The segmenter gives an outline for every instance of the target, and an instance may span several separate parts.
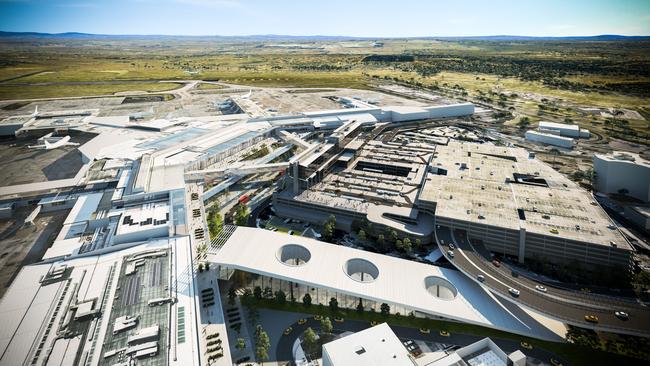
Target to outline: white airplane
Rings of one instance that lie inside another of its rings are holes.
[[[65,146],[79,146],[79,143],[70,142],[70,135],[60,138],[52,138],[51,134],[45,139],[43,139],[43,145],[31,145],[27,147],[33,149],[45,150],[49,150],[54,149]],[[57,139],[53,142],[48,141],[48,139]]]
[[[34,113],[33,111],[32,117],[34,117],[38,116],[38,107],[36,104],[35,109]]]
[[[153,104],[148,111],[140,112],[136,112],[129,115],[130,120],[140,120],[154,115],[154,109]]]
[[[249,99],[252,94],[252,88],[247,94],[241,97],[241,99]]]

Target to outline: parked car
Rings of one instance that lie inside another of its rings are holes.
[[[526,349],[530,350],[534,347],[532,345],[526,342],[522,341],[520,344],[521,347]]]
[[[293,329],[292,327],[289,327],[285,329],[283,333],[286,336],[292,333]]]
[[[501,265],[500,261],[499,261],[495,259],[492,262],[492,264],[496,267],[500,267]]]
[[[454,254],[453,251],[449,250],[450,251],[447,251],[448,256],[453,259],[454,258]]]
[[[477,274],[477,280],[480,282],[484,282],[485,280],[485,279],[484,275],[479,274],[478,276]]]
[[[455,250],[455,245],[452,243],[450,243],[449,246],[449,248],[453,250],[454,248]]]
[[[511,288],[508,290],[510,294],[514,297],[519,297],[520,293],[520,291],[516,289],[512,288]]]
[[[440,330],[439,333],[439,335],[445,337],[449,337],[450,335],[450,333],[448,331],[444,330]]]
[[[421,334],[430,334],[430,329],[428,328],[420,328],[419,330]]]
[[[307,321],[308,320],[304,318],[300,318],[302,319],[299,319],[297,323],[300,325],[302,325],[306,323]]]

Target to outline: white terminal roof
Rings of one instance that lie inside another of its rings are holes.
[[[333,366],[353,365],[356,366],[413,366],[414,364],[409,357],[409,353],[387,323],[383,323],[375,326],[333,341],[323,345],[323,354],[327,353],[327,355]]]
[[[93,214],[97,211],[98,206],[103,195],[103,193],[93,193],[86,195],[81,196],[78,198],[69,214],[65,219],[64,224],[70,224],[87,221],[93,218]]]
[[[45,340],[37,364],[45,364],[46,349],[53,348],[47,364],[72,365],[78,355],[87,352],[93,357],[93,364],[97,364],[106,350],[102,346],[106,332],[114,326],[109,320],[112,312],[120,306],[120,302],[115,300],[116,286],[124,257],[154,250],[166,249],[172,244],[176,250],[178,267],[172,275],[176,276],[191,269],[191,256],[188,236],[154,240],[141,245],[102,255],[82,257],[55,263],[35,264],[23,267],[0,300],[0,319],[3,325],[0,329],[0,365],[19,365],[32,363],[33,352],[42,340]],[[96,299],[95,308],[102,307],[101,321],[93,334],[93,342],[80,342],[80,338],[60,338],[56,331],[67,315],[66,308],[68,304],[89,301]],[[184,307],[186,312],[185,321],[186,342],[176,344],[178,357],[176,361],[169,360],[169,365],[198,365],[195,349],[198,340],[196,332],[196,319],[193,302],[196,295],[192,291],[191,280],[184,276],[178,276],[179,286],[175,294],[178,306]],[[39,282],[49,271],[63,265],[67,266],[70,280],[66,291],[66,280],[43,285]],[[165,322],[160,325],[172,330],[174,338],[179,325],[173,319],[171,324]],[[111,278],[110,292],[106,292],[107,302],[102,305],[101,300]],[[227,338],[224,339],[225,357],[229,357]],[[50,323],[52,327],[47,336],[45,331]],[[56,314],[53,311],[60,302],[61,306]],[[115,274],[110,276],[112,266]]]
[[[122,214],[115,234],[118,235],[146,230],[156,227],[165,226],[169,226],[169,216],[170,208],[167,202],[158,202],[154,203],[147,203],[142,205],[126,208]],[[131,224],[123,222],[128,217],[130,220]]]
[[[379,302],[397,304],[417,311],[522,334],[533,334],[537,337],[547,338],[552,336],[534,320],[521,313],[515,315],[478,284],[457,271],[347,247],[334,245],[303,237],[291,236],[257,228],[238,227],[218,252],[210,254],[210,261],[227,267],[326,289]],[[347,275],[346,268],[352,259],[359,259],[363,262],[368,262],[377,269],[378,275],[373,282],[360,282]],[[309,260],[301,266],[291,266],[279,260],[283,247],[292,244],[297,245],[296,250],[309,253]],[[447,298],[437,297],[428,291],[426,278],[442,284],[440,291]],[[449,296],[451,291],[456,291],[456,296]]]

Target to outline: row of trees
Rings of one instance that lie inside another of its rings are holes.
[[[209,211],[207,217],[209,233],[211,238],[215,237],[222,231],[223,227],[223,219],[217,208],[213,206]]]

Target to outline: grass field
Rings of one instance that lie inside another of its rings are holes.
[[[205,83],[201,83],[197,85],[196,89],[201,90],[206,90],[223,89],[224,87],[224,86],[217,84]]]
[[[162,91],[176,88],[174,84],[157,84],[161,80],[215,80],[235,84],[269,87],[353,88],[372,89],[380,83],[398,82],[432,89],[436,93],[463,100],[482,101],[489,106],[512,111],[514,115],[529,117],[532,128],[539,120],[571,121],[607,137],[614,132],[603,127],[606,117],[582,114],[578,108],[591,107],[634,110],[647,119],[628,118],[627,132],[614,135],[632,142],[646,143],[650,130],[650,44],[643,42],[554,42],[443,41],[422,39],[385,40],[383,48],[372,47],[372,42],[360,40],[332,41],[259,41],[172,39],[163,42],[155,40],[42,40],[36,43],[0,40],[0,52],[4,55],[0,67],[0,100],[101,95],[132,91]],[[200,83],[198,90],[219,90],[219,86]],[[515,118],[505,126],[518,123]]]
[[[174,83],[131,83],[127,84],[108,84],[86,85],[47,85],[7,86],[0,84],[0,100],[43,98],[75,97],[105,95],[111,95],[115,93],[132,92],[157,92],[171,90],[178,88],[182,84]]]

